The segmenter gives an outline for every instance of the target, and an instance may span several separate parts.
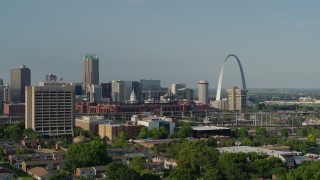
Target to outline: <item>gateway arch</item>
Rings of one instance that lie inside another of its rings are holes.
[[[246,89],[246,83],[244,74],[242,66],[240,61],[236,55],[232,54],[229,55],[225,58],[224,63],[221,68],[219,78],[218,84],[216,97],[216,101],[222,100],[221,99],[221,92],[223,76],[224,70],[224,66],[226,62],[229,58],[229,57],[233,57],[237,60],[239,67],[241,75],[242,84],[242,88],[245,89]]]

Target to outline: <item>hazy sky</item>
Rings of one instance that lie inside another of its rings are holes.
[[[211,88],[216,88],[220,69],[226,56],[231,53],[236,54],[241,61],[245,74],[248,88],[281,87],[295,87],[299,88],[310,87],[320,88],[320,59],[318,55],[320,51],[320,0],[297,1],[293,0],[270,0],[266,1],[246,0],[221,1],[207,0],[75,0],[56,0],[52,1],[40,0],[8,0],[0,2],[0,78],[4,79],[5,83],[10,83],[10,69],[18,67],[22,63],[27,65],[32,71],[32,81],[34,85],[45,78],[45,74],[52,73],[64,78],[68,82],[82,82],[83,56],[87,53],[96,53],[100,59],[100,82],[106,82],[116,80],[160,79],[163,85],[168,86],[173,82],[186,82],[189,87],[196,87],[199,80],[208,80]],[[225,67],[225,73],[223,87],[234,85],[240,85],[240,74],[236,62],[230,59]]]

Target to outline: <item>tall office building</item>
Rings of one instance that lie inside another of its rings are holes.
[[[206,81],[200,81],[198,84],[198,97],[199,103],[204,104],[208,104],[209,96],[208,92],[209,92],[208,88],[208,84],[210,84]]]
[[[87,101],[92,102],[101,102],[102,98],[102,89],[100,85],[90,85],[92,86],[88,87],[89,91],[88,90],[89,97],[87,97]]]
[[[172,83],[171,86],[171,91],[173,95],[176,95],[176,91],[179,89],[186,88],[186,84],[184,83]]]
[[[117,81],[112,81],[111,84],[111,91],[112,101],[117,102],[125,102],[129,101],[133,90],[134,90],[137,99],[139,97],[140,93],[140,83],[136,81],[123,81],[119,80]]]
[[[231,87],[233,88],[227,89],[228,98],[227,99],[227,104],[228,110],[235,111],[244,112],[246,111],[247,99],[247,92],[249,91],[235,87]]]
[[[193,90],[188,88],[181,88],[176,90],[176,95],[175,95],[177,99],[184,99],[189,101],[193,101]]]
[[[24,103],[25,101],[25,87],[31,85],[31,72],[29,68],[28,68],[24,65],[22,65],[22,66],[16,69],[11,69],[11,101],[16,102],[20,102]]]
[[[3,84],[3,79],[0,79],[0,86],[4,85]]]
[[[101,83],[102,94],[102,98],[107,98],[111,100],[112,87],[112,83],[110,82],[106,83]]]
[[[154,100],[159,100],[160,98],[161,85],[161,81],[160,80],[142,79],[140,81],[140,102],[144,102],[144,101],[149,99],[150,101],[150,98]]]
[[[75,95],[74,86],[65,86],[30,86],[26,87],[26,101],[25,128],[28,129],[32,129],[37,132],[43,135],[48,136],[58,136],[66,134],[73,134],[74,119],[75,107]]]
[[[99,83],[99,57],[93,54],[86,54],[84,58],[84,69],[83,84],[83,88],[85,95],[88,93],[88,87],[90,87],[92,85],[98,85]]]
[[[111,92],[112,101],[117,102],[125,102],[125,81],[118,80],[116,81],[112,81],[111,84],[112,87],[111,88],[112,94]]]

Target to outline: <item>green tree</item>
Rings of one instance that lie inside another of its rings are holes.
[[[121,163],[117,162],[111,162],[107,167],[107,179],[110,180],[128,180],[126,179],[133,180],[139,180],[140,178],[139,174],[137,173],[133,170],[129,168],[125,165]]]
[[[65,164],[66,168],[69,172],[73,172],[73,170],[77,167],[87,167],[99,165],[107,165],[111,160],[111,159],[107,154],[107,145],[105,141],[99,140],[94,140],[92,141],[87,143],[79,144],[73,144],[69,147],[67,152],[66,155],[66,160]]]
[[[154,127],[154,129],[153,127],[150,131],[150,135],[152,139],[160,139],[160,135],[161,135],[158,129]]]
[[[112,147],[117,148],[123,148],[128,146],[129,145],[127,135],[125,132],[120,132],[118,137],[113,141],[112,146]]]
[[[177,135],[179,138],[183,138],[192,137],[193,130],[190,124],[186,123],[179,129],[179,130],[177,134]]]
[[[142,169],[141,174],[140,180],[159,180],[161,179],[160,176],[149,170],[143,170]]]
[[[166,139],[168,137],[169,133],[167,129],[163,126],[161,126],[159,130],[160,135],[160,139]]]
[[[145,169],[146,165],[146,161],[143,158],[139,157],[133,157],[133,158],[130,163],[129,167],[135,171],[139,174],[141,174],[141,171]]]
[[[212,147],[217,147],[217,140],[215,138],[211,137],[210,136],[207,140],[207,146]]]
[[[303,163],[296,169],[294,169],[289,172],[280,178],[290,180],[292,179],[303,180],[316,179],[320,179],[320,171],[319,173],[320,166],[320,162],[318,161],[308,161]]]
[[[187,141],[183,143],[183,146],[179,152],[178,157],[179,164],[178,165],[179,167],[188,171],[191,173],[192,178],[196,178],[199,177],[200,173],[205,172],[206,169],[210,169],[211,167],[215,165],[218,159],[219,153],[217,149],[206,146],[205,143],[199,142],[189,142]]]
[[[186,169],[180,166],[181,167],[177,166],[179,167],[174,168],[170,173],[168,177],[164,178],[166,180],[190,180],[194,179],[192,174],[189,169]]]
[[[22,135],[23,129],[22,130],[19,124],[14,124],[16,125],[11,125],[7,127],[6,128],[4,131],[5,137],[9,138],[13,140],[18,141],[22,139]]]
[[[16,154],[28,154],[36,152],[33,150],[35,149],[28,148],[26,148],[20,147],[16,149]]]
[[[150,137],[149,134],[148,129],[146,127],[142,127],[138,136],[137,135],[137,139],[146,139]]]
[[[29,139],[38,139],[42,136],[37,132],[36,132],[32,129],[24,129],[23,134],[23,136],[28,138]]]
[[[288,135],[288,130],[284,128],[283,127],[280,131],[281,137],[286,137],[284,138],[288,137],[289,133]]]
[[[267,135],[266,129],[262,127],[257,127],[256,130],[256,135],[262,137],[266,137]]]

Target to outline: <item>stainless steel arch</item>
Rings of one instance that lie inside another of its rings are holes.
[[[242,66],[240,61],[236,55],[232,54],[229,55],[225,58],[224,63],[221,68],[219,78],[218,85],[217,89],[216,100],[221,100],[221,93],[222,83],[224,68],[224,66],[229,57],[233,57],[237,60],[239,67],[241,75],[242,83],[242,88],[245,89],[246,89],[246,83],[244,74]]]

